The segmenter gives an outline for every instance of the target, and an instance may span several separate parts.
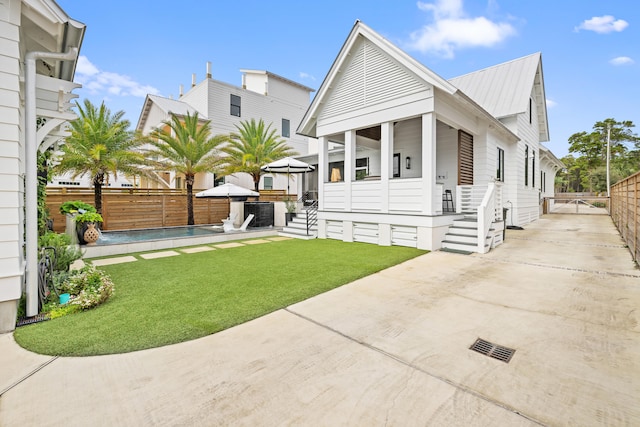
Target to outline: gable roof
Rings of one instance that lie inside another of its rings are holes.
[[[535,100],[538,112],[539,134],[541,141],[549,141],[548,125],[541,55],[540,52],[457,77],[448,81],[468,95],[494,116],[498,118],[506,117],[524,113],[528,110],[528,104],[533,89],[535,93]]]
[[[152,105],[155,105],[168,115],[171,113],[181,116],[186,116],[188,114],[193,115],[197,110],[182,101],[176,100],[155,95],[147,95],[135,130],[142,130],[150,111]],[[205,119],[205,116],[200,118]]]
[[[518,139],[508,128],[483,108],[472,98],[466,95],[455,86],[413,58],[363,23],[357,20],[331,67],[297,129],[297,133],[305,136],[316,137],[316,124],[319,113],[331,96],[333,83],[339,79],[341,74],[345,72],[344,67],[349,65],[350,56],[356,48],[361,38],[368,40],[377,48],[397,62],[420,79],[445,93],[455,97],[463,103],[469,105],[494,124],[498,128],[510,135],[516,140]]]

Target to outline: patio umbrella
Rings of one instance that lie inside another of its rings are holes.
[[[289,175],[293,173],[303,173],[315,170],[315,167],[311,165],[291,157],[286,157],[270,163],[260,168],[265,172],[278,173],[283,173],[287,174],[287,194],[289,194]]]
[[[234,197],[240,197],[259,196],[259,193],[249,189],[248,189],[231,183],[228,183],[215,187],[196,193],[196,197],[225,197],[229,198]]]

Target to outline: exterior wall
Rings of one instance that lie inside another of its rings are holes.
[[[23,141],[23,114],[21,106],[20,81],[20,61],[19,30],[21,1],[11,0],[0,4],[0,333],[14,329],[17,300],[21,297],[23,267],[22,246],[22,231],[24,227],[24,185],[21,175],[24,171],[22,160],[24,152]]]
[[[397,122],[394,128],[394,136],[393,153],[400,153],[400,178],[417,178],[421,177],[422,165],[422,152],[421,148],[422,128],[422,124],[421,117],[417,117]],[[411,158],[411,169],[406,169],[405,163],[406,156]]]

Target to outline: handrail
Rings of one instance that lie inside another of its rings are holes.
[[[477,246],[478,252],[482,254],[487,252],[485,245],[485,241],[488,234],[491,223],[494,221],[496,213],[495,212],[495,196],[496,198],[495,189],[496,187],[494,183],[488,183],[487,190],[477,210],[478,219],[477,238],[478,236]]]
[[[309,235],[312,227],[317,224],[318,208],[318,204],[317,200],[313,200],[310,205],[306,206],[305,209],[307,214],[306,217],[306,223],[307,235]]]

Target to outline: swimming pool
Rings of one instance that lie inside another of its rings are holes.
[[[100,237],[95,245],[110,245],[159,240],[206,236],[224,233],[221,228],[214,228],[209,225],[207,226],[187,226],[163,228],[156,228],[129,230],[111,231],[102,231]]]

